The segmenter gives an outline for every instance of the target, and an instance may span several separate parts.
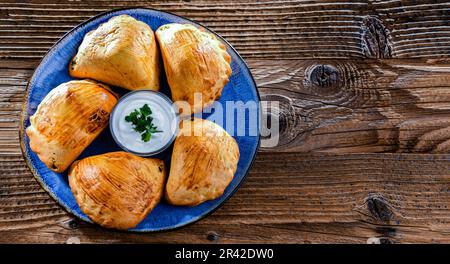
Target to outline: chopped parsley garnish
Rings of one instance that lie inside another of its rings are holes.
[[[158,133],[163,131],[157,130],[158,129],[153,123],[153,119],[151,116],[152,112],[150,107],[146,103],[140,108],[135,110],[125,117],[125,121],[132,123],[133,129],[141,134],[141,140],[145,142],[150,141],[153,133]]]

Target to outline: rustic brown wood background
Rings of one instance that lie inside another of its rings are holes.
[[[450,84],[450,3],[443,1],[406,1],[392,0],[350,1],[346,0],[328,1],[291,0],[285,1],[256,1],[246,0],[239,4],[234,1],[92,1],[32,0],[16,2],[0,0],[0,242],[41,243],[96,243],[125,242],[268,243],[272,242],[293,243],[431,243],[450,242]],[[168,11],[196,20],[218,32],[234,45],[250,66],[264,100],[280,100],[281,129],[281,141],[278,147],[261,150],[247,179],[238,192],[218,211],[197,223],[175,231],[152,234],[131,234],[107,230],[75,220],[55,203],[40,187],[26,167],[19,148],[18,124],[23,94],[28,80],[42,57],[62,35],[81,22],[103,11],[126,6],[146,6]]]

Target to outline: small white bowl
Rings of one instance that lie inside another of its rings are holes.
[[[121,97],[115,106],[110,116],[110,121],[109,125],[112,136],[117,144],[125,151],[141,156],[150,156],[158,154],[168,148],[173,142],[177,134],[179,126],[179,117],[176,112],[172,102],[167,96],[159,92],[148,90],[137,90],[128,93]],[[145,142],[141,140],[141,134],[134,130],[131,123],[125,121],[125,117],[135,110],[141,108],[144,104],[148,104],[152,111],[153,122],[158,130],[162,130],[162,132],[153,134],[149,142]]]

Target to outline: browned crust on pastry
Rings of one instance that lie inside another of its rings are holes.
[[[231,57],[227,52],[225,46],[212,34],[202,30],[198,29],[194,26],[189,24],[178,24],[174,23],[161,26],[155,33],[159,44],[164,64],[167,80],[171,89],[172,98],[175,102],[180,101],[187,101],[192,108],[191,113],[199,112],[204,108],[210,105],[221,96],[222,90],[227,83],[232,73],[230,65],[231,61]],[[201,94],[201,101],[195,98],[196,93]]]
[[[165,197],[168,202],[175,205],[187,205],[191,206],[199,204],[205,201],[215,199],[222,195],[225,189],[232,180],[236,171],[239,158],[239,150],[237,142],[222,128],[216,124],[210,121],[201,119],[185,120],[175,141],[172,157],[170,173],[166,187]]]
[[[124,152],[113,152],[86,158],[75,163],[71,167],[69,173],[69,183],[77,202],[84,213],[96,223],[108,228],[123,229],[121,230],[132,228],[142,221],[159,202],[163,192],[163,187],[165,180],[165,170],[163,161],[158,159],[142,158],[132,154]]]
[[[64,172],[70,165],[93,140],[101,133],[108,123],[110,113],[117,102],[117,98],[115,94],[111,92],[107,86],[90,80],[77,80],[64,83],[53,89],[43,100],[39,105],[35,113],[30,118],[30,125],[26,130],[30,143],[31,150],[36,153],[43,163],[50,169],[56,172]]]
[[[160,59],[154,33],[150,27],[145,23],[127,15],[119,15],[102,24],[96,29],[86,34],[81,44],[77,53],[73,58],[69,66],[69,74],[74,77],[81,78],[91,78],[112,85],[131,90],[144,89],[160,90]]]

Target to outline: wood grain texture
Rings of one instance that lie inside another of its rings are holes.
[[[7,0],[0,2],[0,57],[16,59],[39,59],[55,41],[74,26],[92,16],[107,10],[129,6],[144,6],[167,11],[193,19],[213,29],[230,41],[245,58],[285,58],[289,59],[308,58],[341,58],[388,57],[405,58],[417,57],[436,58],[447,57],[450,52],[450,15],[448,11],[450,3],[443,1],[401,1],[397,0],[347,1],[343,0],[333,1],[307,1],[303,0],[277,1],[243,1],[238,4],[233,1],[191,1],[187,2],[175,1],[83,1],[69,2],[61,0],[56,1],[34,0],[23,3]]]
[[[237,4],[230,1],[66,1],[32,0],[24,2],[0,1],[0,242],[37,243],[184,243],[188,242],[211,243],[450,243],[450,37],[450,4],[445,1],[405,1],[391,0],[369,1],[307,1],[303,0],[275,1],[247,1]],[[168,11],[197,20],[225,37],[246,59],[256,80],[262,99],[280,102],[280,107],[270,111],[280,113],[281,129],[279,147],[261,150],[246,181],[236,194],[219,210],[197,223],[175,231],[152,234],[132,234],[107,230],[74,219],[56,204],[32,177],[20,153],[18,133],[18,124],[23,95],[28,79],[44,54],[60,37],[80,22],[103,11],[126,6],[146,6]]]
[[[447,61],[429,60],[366,60],[313,60],[267,61],[261,60],[250,62],[263,100],[279,101],[279,107],[271,110],[273,114],[279,114],[280,126],[280,142],[277,147],[268,149],[270,151],[308,152],[312,151],[346,153],[375,152],[449,153],[450,143],[450,65]]]
[[[54,242],[63,243],[74,237],[83,242],[163,242],[234,243],[238,242],[247,243],[255,242],[316,243],[320,242],[337,243],[365,243],[371,237],[384,238],[384,242],[396,243],[423,242],[450,242],[450,228],[449,207],[450,191],[448,183],[450,179],[450,155],[413,154],[405,156],[401,154],[303,155],[288,153],[275,155],[263,153],[259,156],[244,185],[223,207],[210,216],[197,223],[176,231],[151,234],[130,234],[111,231],[72,219],[68,216],[39,188],[23,165],[19,155],[0,155],[0,170],[11,172],[2,176],[0,194],[0,242],[14,241],[19,242]]]

